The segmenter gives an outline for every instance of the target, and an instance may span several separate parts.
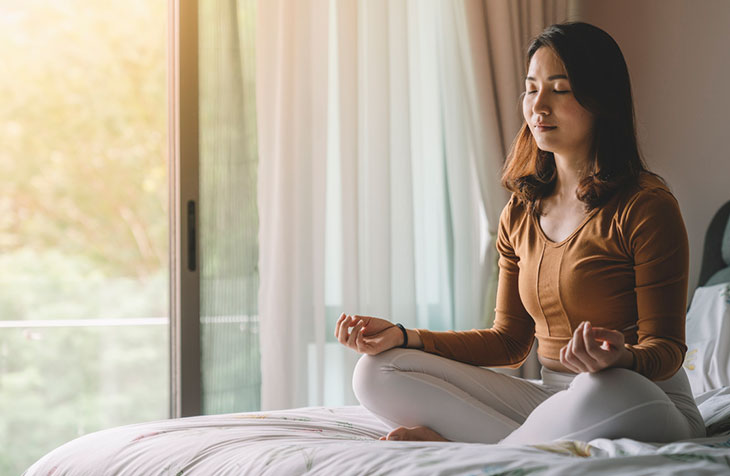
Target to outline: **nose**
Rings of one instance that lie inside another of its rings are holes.
[[[532,112],[537,115],[548,115],[551,113],[551,109],[548,98],[547,90],[543,89],[535,93],[534,100],[532,107]]]

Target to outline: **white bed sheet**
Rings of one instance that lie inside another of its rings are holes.
[[[379,441],[379,437],[387,433],[386,427],[362,406],[310,407],[286,410],[194,417],[124,426],[89,434],[65,444],[46,455],[25,472],[24,476],[155,475],[187,476],[238,475],[298,475],[309,474],[332,475],[561,475],[705,475],[730,474],[730,386],[698,397],[699,406],[705,420],[716,433],[711,437],[663,445],[636,442],[630,439],[557,442],[545,445],[509,446],[448,442],[417,442]]]

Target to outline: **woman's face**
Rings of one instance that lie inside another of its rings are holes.
[[[525,83],[525,93],[523,101],[523,116],[539,148],[544,151],[552,152],[558,155],[573,156],[577,154],[587,156],[592,144],[594,119],[592,114],[581,106],[573,95],[563,62],[550,48],[540,47],[531,59]]]

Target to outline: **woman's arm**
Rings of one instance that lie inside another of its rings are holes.
[[[687,347],[685,343],[685,326],[689,264],[689,250],[687,234],[678,203],[668,190],[656,188],[639,193],[628,206],[621,222],[624,239],[634,258],[635,281],[638,321],[638,344],[624,344],[634,355],[636,360],[633,369],[653,380],[663,380],[670,377],[681,367]]]
[[[408,348],[423,349],[424,346],[420,336],[417,331],[410,329],[406,329],[407,333],[408,341]]]
[[[627,205],[619,218],[624,249],[633,257],[637,306],[637,327],[638,343],[626,345],[622,332],[603,328],[592,328],[589,323],[582,323],[575,331],[569,343],[561,349],[560,360],[563,365],[576,372],[594,372],[611,367],[629,368],[653,380],[663,380],[673,375],[681,366],[686,350],[684,339],[688,265],[688,243],[685,228],[677,202],[668,191],[662,188],[640,191]]]

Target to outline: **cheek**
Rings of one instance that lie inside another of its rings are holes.
[[[525,95],[522,100],[522,109],[523,117],[528,124],[530,120],[531,116],[531,106],[529,103],[529,101]]]
[[[573,119],[573,124],[575,128],[580,130],[585,131],[592,129],[593,125],[593,118],[591,113],[586,110],[576,102],[574,106],[571,108],[570,115]]]

